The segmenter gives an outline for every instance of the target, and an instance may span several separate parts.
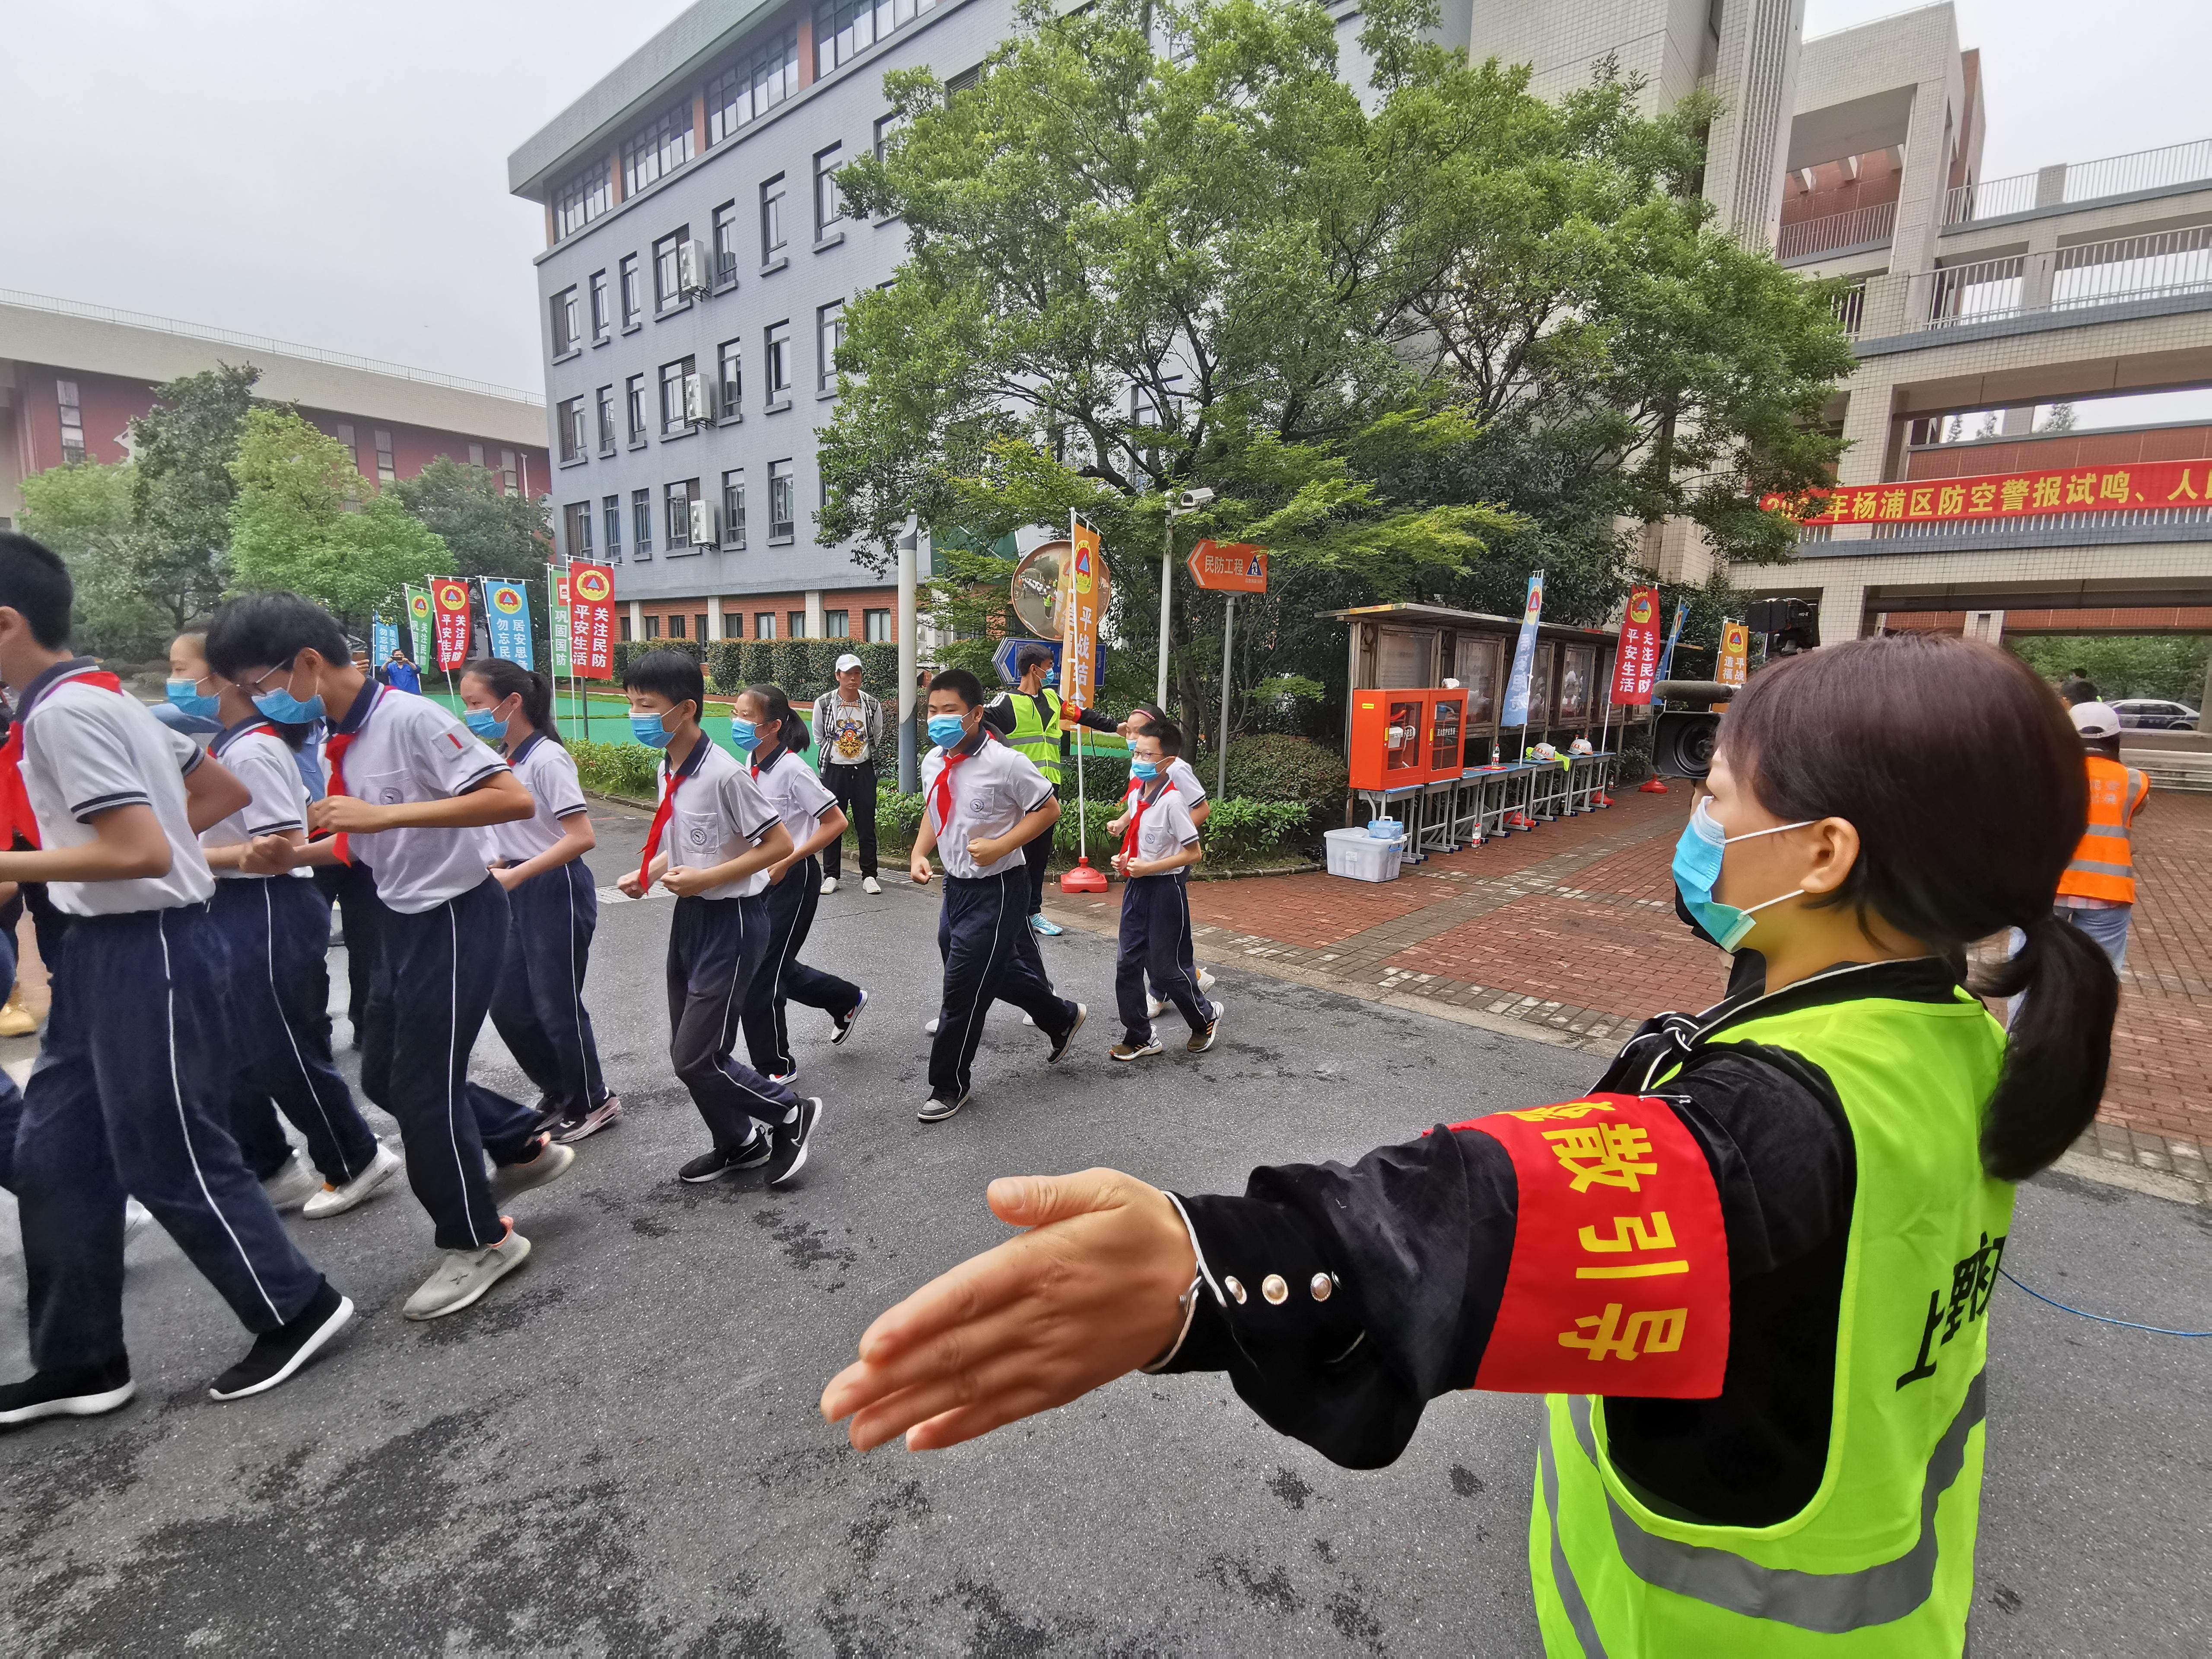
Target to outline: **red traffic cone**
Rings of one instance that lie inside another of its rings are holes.
[[[1662,794],[1670,793],[1665,784],[1656,777],[1653,777],[1638,787],[1640,793]]]
[[[1078,866],[1066,871],[1060,879],[1060,890],[1064,893],[1103,893],[1109,890],[1109,879],[1103,872],[1091,866],[1085,855],[1079,857]]]

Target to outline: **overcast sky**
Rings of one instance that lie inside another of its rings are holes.
[[[235,328],[521,386],[542,388],[531,257],[544,246],[542,210],[506,193],[506,155],[684,7],[681,0],[389,0],[365,8],[313,0],[106,0],[96,5],[0,0],[0,155],[8,159],[0,210],[0,284]],[[1985,177],[2211,136],[2212,3],[2186,0],[1959,0],[1963,44],[1982,47],[1989,113]],[[1807,33],[1820,33],[1903,9],[1891,0],[1808,0]]]

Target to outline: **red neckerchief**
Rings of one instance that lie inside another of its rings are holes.
[[[665,831],[672,814],[673,803],[681,783],[695,775],[705,757],[708,739],[702,730],[690,754],[680,768],[670,769],[664,759],[664,789],[647,833],[639,869],[639,881],[641,890],[650,884],[649,867],[659,849]]]
[[[757,749],[749,759],[750,776],[757,781],[761,774],[762,765],[759,752]],[[772,766],[786,751],[781,744],[768,752],[768,761]]]
[[[6,846],[12,847],[19,837],[36,849],[43,843],[20,771],[24,751],[25,728],[32,704],[29,700],[14,721],[5,744],[0,746],[0,836],[4,836]],[[120,695],[120,682],[117,675],[95,668],[63,673],[53,684],[85,683]],[[40,699],[51,688],[41,688]]]
[[[387,690],[370,681],[356,696],[357,718],[355,708],[349,708],[345,725],[349,729],[331,732],[325,738],[324,750],[331,769],[331,785],[328,794],[343,796],[348,793],[343,768],[343,757],[369,719],[376,702]],[[342,831],[331,837],[338,862],[350,866],[349,835]],[[359,707],[359,696],[366,696],[370,700],[366,707]]]
[[[1141,781],[1132,780],[1139,785],[1135,803],[1126,827],[1121,851],[1125,858],[1136,857],[1137,839],[1143,815],[1150,805],[1156,803],[1161,795],[1174,792],[1176,787],[1172,781],[1165,781],[1158,792],[1148,799],[1141,793]]]
[[[951,809],[951,775],[956,766],[974,757],[988,740],[988,734],[979,726],[979,734],[982,734],[982,740],[975,742],[974,749],[961,752],[966,746],[944,751],[945,764],[933,787],[933,802],[938,815],[937,834],[941,836],[945,833]]]

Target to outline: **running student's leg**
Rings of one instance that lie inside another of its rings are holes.
[[[587,1109],[565,1098],[563,1075],[551,1036],[543,1023],[535,981],[555,965],[541,960],[541,953],[550,950],[565,957],[566,941],[539,938],[534,907],[522,896],[532,884],[527,883],[508,896],[512,913],[508,941],[487,1011],[493,1026],[519,1066],[550,1103],[565,1115]]]
[[[225,949],[210,918],[195,907],[107,919],[73,929],[69,957],[100,1000],[88,1018],[93,1079],[118,1180],[155,1215],[249,1331],[273,1330],[301,1313],[323,1286],[322,1276],[296,1249],[222,1121],[221,1087],[228,1031],[220,1005],[228,977]]]
[[[1056,1042],[1066,1035],[1075,1019],[1075,1005],[1054,992],[1026,915],[1016,915],[1012,927],[1006,930],[1002,949],[998,953],[991,995],[1020,1008]],[[1010,886],[1018,886],[1024,873],[1018,869],[1000,878]],[[1018,900],[1006,907],[1010,911],[1018,909]]]
[[[576,860],[526,884],[518,894],[544,882],[548,890],[531,902],[559,915],[558,924],[543,930],[548,942],[544,960],[532,964],[531,987],[541,1026],[549,1035],[563,1082],[564,1095],[578,1098],[577,1111],[587,1111],[603,1103],[611,1092],[603,1075],[592,1021],[582,998],[596,927],[598,896],[586,866]]]
[[[352,886],[347,890],[345,922],[350,970],[366,974],[354,981],[362,991],[362,1005],[355,1024],[355,1042],[361,1054],[360,1078],[362,1094],[397,1118],[390,1101],[396,1018],[395,992],[390,961],[395,947],[392,914],[370,886]]]
[[[729,1151],[745,1143],[754,1132],[752,1121],[774,1122],[797,1104],[797,1097],[736,1059],[732,1052],[739,1031],[744,994],[766,946],[765,918],[744,914],[745,900],[714,900],[679,899],[672,922],[670,987],[672,1019],[671,1063],[693,1097],[718,1146]],[[684,948],[678,969],[678,928],[684,930]]]
[[[1152,908],[1145,901],[1144,889],[1151,878],[1135,878],[1125,883],[1120,919],[1115,982],[1117,1011],[1126,1042],[1138,1046],[1150,1041],[1151,1025],[1146,992],[1146,965],[1149,959],[1148,931]]]
[[[468,1077],[470,1054],[489,1013],[492,995],[508,952],[511,915],[505,890],[487,873],[483,881],[446,906],[453,919],[457,964],[454,1010],[459,1042],[453,1061],[456,1085],[467,1099],[483,1146],[497,1164],[513,1164],[537,1156],[540,1113]]]
[[[997,978],[997,957],[1004,952],[1008,921],[1025,935],[1028,930],[1019,893],[1006,878],[970,880],[946,878],[939,941],[945,957],[944,989],[938,1030],[933,1040],[928,1070],[932,1097],[944,1103],[955,1103],[967,1094],[971,1080],[973,1060]]]
[[[1040,915],[1054,832],[1048,830],[1024,844],[1023,851],[1025,863],[1026,894],[1025,916]]]
[[[294,1156],[292,1145],[283,1133],[271,1095],[254,1085],[249,1074],[229,1079],[228,1099],[220,1116],[237,1146],[240,1161],[257,1181],[265,1181],[283,1170]],[[231,1028],[243,1036],[246,1028],[242,1021]]]
[[[786,951],[777,1003],[777,1029],[780,1036],[785,1032],[784,1003],[793,1001],[826,1012],[842,1019],[857,1008],[860,1000],[860,988],[845,979],[812,967],[800,960],[819,907],[817,883],[809,880],[802,888],[798,910]],[[782,1043],[787,1054],[790,1048],[786,1036]]]
[[[840,793],[840,805],[845,806],[848,793],[851,802],[845,807],[856,830],[859,869],[863,878],[878,877],[878,787],[875,764],[872,756],[867,763],[848,769],[850,775],[847,788]]]
[[[1147,973],[1156,994],[1176,1007],[1194,1032],[1202,1032],[1212,1018],[1212,1006],[1199,989],[1192,957],[1187,885],[1179,875],[1147,878],[1157,884],[1146,896],[1149,915]]]
[[[751,1069],[766,1076],[787,1076],[796,1069],[783,1012],[783,977],[799,945],[798,927],[803,911],[811,916],[811,907],[818,902],[819,878],[811,859],[787,872],[783,878],[762,894],[762,913],[765,926],[761,964],[752,975],[744,995],[741,1022]]]

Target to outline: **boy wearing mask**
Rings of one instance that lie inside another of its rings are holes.
[[[1180,729],[1163,718],[1148,723],[1130,736],[1132,782],[1122,842],[1111,861],[1125,882],[1115,977],[1117,1007],[1124,1026],[1123,1039],[1110,1049],[1110,1058],[1126,1063],[1163,1052],[1145,995],[1147,978],[1158,999],[1173,1005],[1189,1024],[1188,1053],[1206,1053],[1217,1039],[1222,1006],[1200,992],[1193,963],[1186,872],[1202,858],[1198,833],[1170,775],[1169,763],[1182,747]]]

